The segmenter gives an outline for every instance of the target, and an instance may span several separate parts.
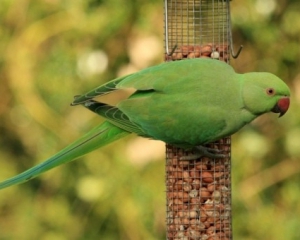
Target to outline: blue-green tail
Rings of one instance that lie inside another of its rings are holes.
[[[96,149],[106,145],[131,133],[121,129],[106,121],[100,125],[93,129],[83,136],[53,156],[41,163],[19,174],[0,183],[0,189],[1,189],[27,181],[39,175],[44,172],[62,164],[71,161],[88,153]]]

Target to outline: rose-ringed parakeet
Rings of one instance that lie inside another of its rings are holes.
[[[165,63],[145,69],[136,73],[115,79],[85,94],[76,97],[72,105],[82,105],[103,117],[107,120],[76,141],[45,161],[22,173],[0,183],[0,189],[26,181],[52,168],[75,159],[87,153],[132,133],[148,138],[161,140],[165,142],[185,149],[196,148],[204,154],[213,156],[214,152],[205,149],[203,145],[234,133],[260,115],[271,111],[283,115],[288,109],[290,92],[288,86],[280,79],[273,74],[256,72],[241,74],[236,73],[231,66],[223,62],[210,59],[193,59],[184,61],[177,61]],[[101,103],[101,96],[119,89],[128,89],[135,89],[131,95],[114,106]]]

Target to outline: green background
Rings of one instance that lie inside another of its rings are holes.
[[[99,123],[101,119],[80,107],[69,107],[74,95],[83,93],[115,77],[163,62],[163,0],[127,0],[1,0],[0,11],[0,179],[4,179],[25,170],[51,155]],[[238,72],[257,71],[269,71],[284,79],[292,90],[291,108],[281,120],[274,114],[264,115],[234,135],[232,140],[233,230],[234,239],[267,239],[280,240],[300,239],[300,175],[300,110],[300,2],[296,0],[247,0],[243,1],[233,0],[231,4],[235,50],[243,43],[244,48],[239,58],[230,62]],[[165,239],[164,147],[162,143],[130,136],[73,162],[52,170],[27,183],[0,191],[0,240],[31,239],[53,240],[76,239],[127,239],[131,240],[144,239],[150,240]]]

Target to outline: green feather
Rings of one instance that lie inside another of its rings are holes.
[[[60,165],[71,161],[86,154],[87,153],[110,143],[128,135],[130,133],[122,129],[115,126],[108,122],[104,122],[104,123],[96,127],[74,142],[56,154],[45,161],[33,167],[14,177],[8,179],[0,183],[0,189],[8,187],[12,185],[16,185],[29,180],[55,167]]]
[[[190,148],[211,142],[234,133],[261,114],[272,111],[284,113],[288,108],[290,92],[286,84],[280,79],[269,73],[256,73],[236,74],[232,67],[223,62],[210,59],[193,59],[166,63],[145,69],[137,73],[115,79],[85,94],[76,97],[72,105],[81,105],[108,120],[44,162],[18,175],[0,183],[0,189],[26,181],[52,168],[75,159],[87,153],[127,135],[132,132],[144,137],[161,140],[183,148]],[[114,106],[99,102],[103,96],[119,89],[135,89],[131,95]],[[268,89],[272,89],[271,94],[266,93]]]

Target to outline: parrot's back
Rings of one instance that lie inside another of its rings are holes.
[[[211,60],[202,60],[196,59],[187,61],[175,62],[171,64],[160,65],[130,76],[122,81],[116,86],[119,88],[135,88],[137,90],[130,98],[120,102],[117,106],[131,121],[143,130],[143,134],[139,133],[137,134],[155,139],[159,139],[171,144],[183,147],[189,147],[207,143],[228,135],[236,131],[246,123],[243,119],[239,121],[236,119],[241,119],[239,115],[243,104],[241,96],[241,75],[235,73],[233,69],[228,65],[219,61]]]

